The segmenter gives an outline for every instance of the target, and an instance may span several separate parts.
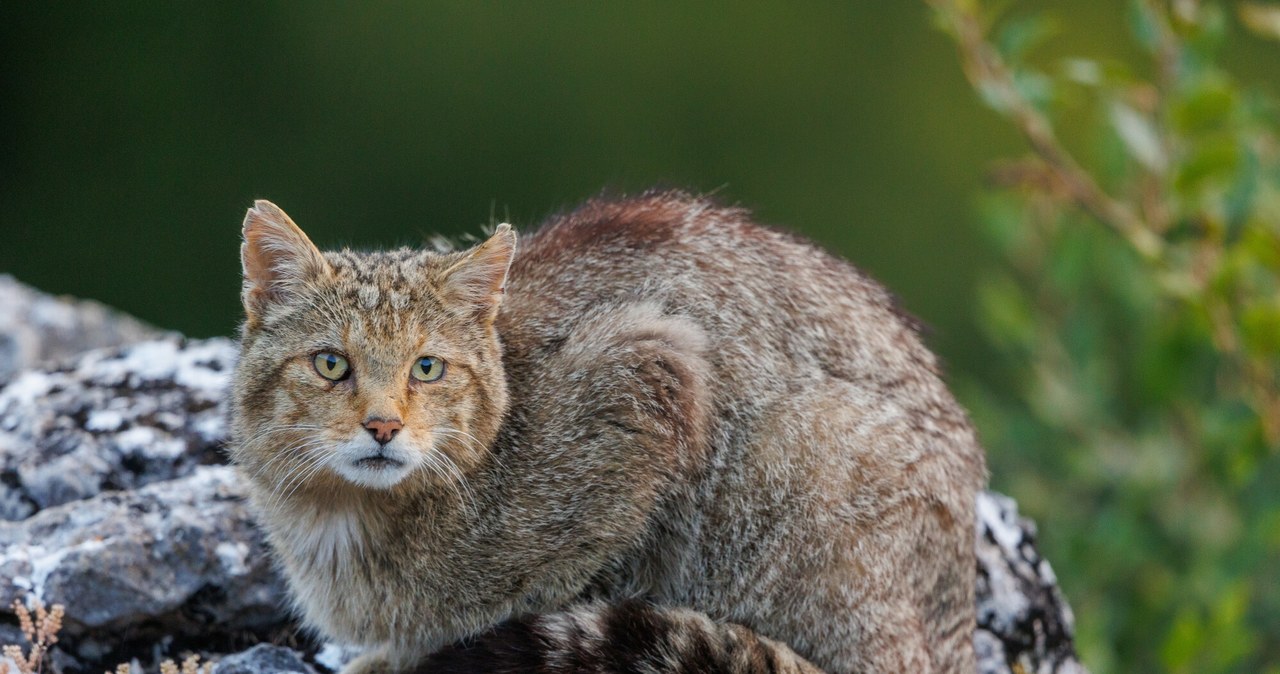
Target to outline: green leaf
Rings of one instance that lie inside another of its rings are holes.
[[[1268,303],[1257,303],[1245,308],[1240,318],[1240,326],[1245,347],[1251,355],[1263,359],[1272,359],[1280,357],[1280,297]]]
[[[1230,83],[1210,77],[1182,95],[1181,100],[1174,106],[1173,119],[1178,129],[1185,133],[1199,133],[1220,128],[1227,124],[1238,101],[1238,94]]]
[[[1247,229],[1238,246],[1241,255],[1263,269],[1268,270],[1273,280],[1280,274],[1280,232],[1270,231],[1261,226]]]
[[[1216,58],[1218,50],[1226,41],[1228,29],[1228,22],[1225,13],[1221,7],[1215,4],[1197,4],[1193,23],[1189,26],[1190,30],[1186,32],[1188,50],[1199,58],[1208,61]]]
[[[1055,93],[1054,81],[1043,73],[1027,68],[1021,68],[1014,71],[1013,76],[1013,85],[1018,94],[1034,106],[1042,110],[1052,101]]]
[[[1193,325],[1191,321],[1180,320],[1167,322],[1149,335],[1145,335],[1135,359],[1137,380],[1134,384],[1136,392],[1143,404],[1159,408],[1166,408],[1197,388],[1197,380],[1204,371],[1203,358],[1205,336],[1199,326]]]
[[[1061,66],[1063,77],[1076,83],[1088,86],[1097,86],[1102,84],[1104,76],[1103,69],[1096,60],[1081,58],[1068,58],[1061,61]]]
[[[1019,348],[1028,348],[1035,340],[1036,321],[1034,312],[1018,285],[1008,276],[1001,275],[990,278],[979,284],[979,307],[984,320],[985,331],[992,340],[998,343]]]
[[[1132,157],[1149,170],[1155,173],[1162,173],[1167,169],[1168,161],[1158,133],[1150,119],[1120,101],[1114,101],[1110,107],[1110,120],[1118,136],[1124,143]]]
[[[1237,170],[1240,160],[1239,148],[1230,137],[1218,137],[1201,145],[1192,152],[1190,156],[1179,168],[1175,181],[1175,189],[1185,197],[1191,197],[1209,181],[1219,185],[1226,183]]]
[[[1245,27],[1258,36],[1274,40],[1280,40],[1280,5],[1257,2],[1242,2],[1237,6],[1238,14],[1242,23]]]
[[[1027,16],[1011,18],[1005,21],[995,38],[995,45],[998,51],[1005,60],[1012,63],[1020,60],[1029,50],[1042,44],[1057,32],[1057,24],[1044,14],[1036,14]]]
[[[1239,238],[1253,210],[1253,206],[1257,195],[1260,172],[1260,161],[1256,150],[1244,144],[1241,149],[1241,158],[1235,179],[1224,196],[1223,203],[1227,229],[1226,240],[1229,245]]]
[[[1153,16],[1149,8],[1140,0],[1130,0],[1129,5],[1128,17],[1131,31],[1139,44],[1149,52],[1154,54],[1158,50],[1159,32],[1158,17]]]
[[[1010,92],[1007,87],[1000,83],[983,80],[977,84],[977,91],[982,101],[995,112],[1006,115],[1012,108]]]
[[[1205,449],[1221,462],[1223,473],[1233,487],[1244,488],[1256,474],[1260,455],[1249,448],[1259,446],[1261,430],[1256,412],[1241,400],[1211,401],[1204,406],[1200,416],[1202,438]]]
[[[1015,264],[1019,262],[1019,257],[1025,244],[1030,227],[1026,221],[1026,211],[1019,202],[1011,198],[1001,195],[981,199],[978,206],[984,231],[1005,257]]]
[[[1190,671],[1189,667],[1197,654],[1205,647],[1206,631],[1201,620],[1188,608],[1184,608],[1178,615],[1164,640],[1161,650],[1161,660],[1167,670],[1174,672]]]
[[[1241,579],[1231,584],[1230,588],[1220,594],[1214,606],[1210,621],[1210,631],[1213,647],[1207,654],[1214,671],[1222,671],[1240,662],[1254,647],[1255,636],[1245,621],[1246,613],[1250,603],[1250,594],[1248,584]]]

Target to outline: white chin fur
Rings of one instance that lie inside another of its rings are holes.
[[[357,438],[342,444],[336,448],[329,461],[330,468],[340,476],[356,485],[373,489],[389,489],[397,484],[417,468],[418,460],[416,452],[405,450],[399,438],[381,447],[374,440]],[[369,461],[377,457],[386,458],[388,462]]]

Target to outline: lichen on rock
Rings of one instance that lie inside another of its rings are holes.
[[[237,352],[233,343],[227,339],[187,340],[174,336],[114,348],[93,350],[49,367],[24,370],[0,388],[0,520],[19,520],[48,507],[90,498],[106,490],[126,490],[185,475],[196,465],[223,463],[220,447],[225,437],[224,414],[220,405]]]
[[[1049,563],[1040,555],[1035,543],[1036,529],[1033,522],[1018,515],[1017,506],[1013,499],[993,492],[984,492],[978,496],[976,530],[977,574],[977,629],[975,640],[980,672],[1000,673],[1021,671],[1027,674],[1086,674],[1074,652],[1074,616],[1060,591]]]
[[[6,382],[17,372],[79,354],[90,349],[124,345],[160,336],[163,332],[95,301],[52,296],[20,283],[10,275],[0,273],[0,385]]]
[[[98,656],[117,642],[138,638],[201,637],[212,630],[228,632],[278,629],[285,622],[283,586],[272,568],[266,546],[250,515],[232,468],[225,466],[197,466],[189,475],[132,490],[106,492],[91,498],[46,509],[19,522],[0,522],[0,596],[27,596],[46,605],[59,604],[66,606],[62,644],[75,655]]]

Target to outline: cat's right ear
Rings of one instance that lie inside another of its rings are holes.
[[[487,325],[492,326],[505,291],[506,279],[516,250],[516,234],[509,224],[503,223],[498,225],[490,238],[465,254],[452,266],[442,273],[441,289],[447,301],[456,306],[465,307],[476,315]]]
[[[241,254],[243,272],[242,301],[250,324],[259,321],[271,305],[287,302],[298,289],[309,282],[329,274],[331,270],[320,252],[297,225],[279,208],[268,201],[258,199],[247,213],[243,224]]]

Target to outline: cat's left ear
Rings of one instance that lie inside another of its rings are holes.
[[[509,224],[504,223],[497,226],[492,236],[483,243],[469,251],[459,260],[442,274],[441,291],[449,303],[470,308],[488,325],[495,319],[504,291],[508,272],[515,253],[517,236]]]

